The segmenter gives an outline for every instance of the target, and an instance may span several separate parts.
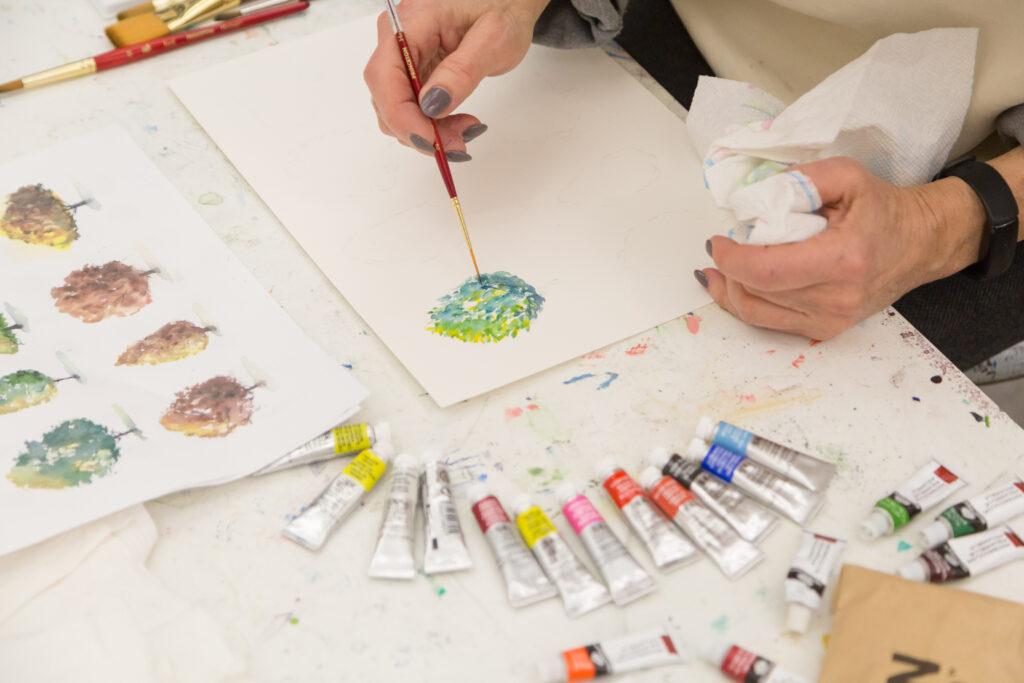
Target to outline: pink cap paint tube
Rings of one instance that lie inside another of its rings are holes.
[[[423,570],[425,574],[433,574],[466,570],[472,567],[472,561],[465,542],[457,510],[452,495],[447,465],[440,460],[440,452],[429,451],[423,455],[423,469],[421,477],[421,496],[424,515],[425,543]]]
[[[620,541],[588,498],[580,493],[578,488],[569,482],[564,482],[556,488],[555,494],[562,506],[563,513],[598,568],[616,604],[622,606],[654,591],[657,587],[655,582]]]
[[[784,670],[772,661],[734,644],[723,641],[713,641],[708,643],[701,649],[700,654],[703,659],[717,668],[729,679],[743,683],[810,683],[810,680]]]
[[[1013,561],[1024,559],[1024,541],[1010,526],[1004,525],[988,531],[953,539],[934,549],[926,551],[917,559],[901,567],[898,572],[904,579],[942,583],[979,575]]]
[[[693,542],[712,558],[724,574],[731,579],[736,579],[763,559],[763,555],[757,547],[741,538],[728,524],[696,499],[693,493],[669,476],[663,475],[653,467],[648,467],[641,473],[640,482],[648,491],[652,499],[687,535]]]
[[[368,575],[375,578],[398,579],[413,579],[417,575],[414,554],[415,520],[419,481],[420,461],[414,456],[404,452],[393,461],[390,493],[381,524],[377,546],[370,565]]]
[[[635,535],[643,542],[658,569],[667,570],[681,566],[699,558],[695,548],[675,525],[651,502],[637,482],[609,459],[598,465],[597,472],[604,488],[620,511]]]
[[[474,516],[491,548],[505,580],[509,602],[514,608],[522,607],[556,596],[558,591],[548,578],[516,530],[497,497],[491,494],[486,485],[477,482],[469,487],[468,494]]]
[[[611,675],[679,664],[685,661],[681,655],[675,636],[667,626],[609,639],[565,651],[559,657],[543,661],[539,665],[540,680],[544,683],[574,683]]]

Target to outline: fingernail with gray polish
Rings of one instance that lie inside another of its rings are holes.
[[[421,109],[424,114],[432,118],[438,115],[448,106],[451,101],[451,96],[445,89],[435,86],[428,91],[420,100]]]
[[[452,162],[462,162],[469,161],[473,158],[468,153],[460,151],[447,151],[446,154],[448,160]]]
[[[712,251],[713,247],[712,246],[712,242],[709,238],[706,242],[706,250],[709,256],[713,256]]]
[[[433,144],[417,134],[410,134],[410,141],[414,146],[423,151],[432,154],[434,150]]]
[[[694,270],[694,277],[702,287],[706,289],[708,286],[708,280],[706,274],[701,270]]]
[[[488,130],[488,126],[482,123],[478,123],[470,126],[463,130],[461,136],[464,142],[469,142],[478,137]]]

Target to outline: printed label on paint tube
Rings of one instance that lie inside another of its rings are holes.
[[[378,543],[369,568],[369,576],[377,578],[404,579],[413,579],[416,575],[416,570],[413,546],[415,533],[415,517],[419,482],[418,463],[413,466],[400,466],[396,463],[393,472],[389,498],[380,529]]]
[[[949,495],[964,486],[965,482],[950,470],[936,461],[931,460],[903,485],[894,492],[876,503],[875,507],[887,513],[892,522],[892,530],[901,528],[923,511],[936,505]]]
[[[315,437],[255,473],[258,476],[297,466],[319,462],[343,456],[356,454],[372,447],[375,443],[371,428],[367,423],[351,425],[341,425]]]
[[[941,513],[933,525],[938,524],[945,528],[944,539],[955,538],[980,532],[1024,513],[1024,481],[1018,479],[993,488],[948,508]]]
[[[618,470],[602,484],[622,513],[634,534],[644,543],[656,566],[663,570],[678,566],[697,557],[695,548],[671,522],[655,508],[636,481],[622,470]]]
[[[566,651],[562,655],[564,666],[564,680],[571,682],[584,681],[607,675],[636,671],[680,663],[682,659],[672,635],[665,629],[654,629],[644,632],[616,638]]]
[[[720,669],[728,678],[743,683],[806,683],[806,679],[795,675],[783,670],[771,661],[754,653],[733,644],[727,652],[720,665]]]
[[[452,497],[447,466],[437,461],[424,462],[422,478],[422,499],[425,525],[425,546],[423,570],[425,574],[430,574],[457,571],[469,569],[473,565],[464,539],[456,507]]]
[[[786,602],[790,605],[788,617],[788,629],[793,632],[801,633],[805,632],[812,613],[820,608],[825,590],[837,565],[845,544],[843,540],[804,530],[800,546],[786,577],[784,584]]]
[[[744,460],[746,456],[719,446],[713,446],[707,452],[702,462],[703,468],[727,482],[732,482],[736,470]]]
[[[784,478],[762,465],[742,456],[738,456],[718,446],[712,446],[705,457],[702,466],[723,480],[731,483],[755,500],[781,513],[799,524],[806,524],[822,504],[823,500],[821,495]]]
[[[492,495],[479,500],[473,507],[473,513],[493,552],[506,583],[508,598],[512,607],[522,607],[555,596],[557,591],[523,541],[515,529],[498,499]]]
[[[965,537],[951,540],[935,549],[927,551],[915,562],[923,564],[927,570],[927,579],[935,584],[979,575],[1015,560],[1024,559],[1024,542],[1016,532],[1008,526],[1004,525],[994,529]]]
[[[655,590],[656,584],[610,529],[597,510],[585,496],[580,494],[563,505],[563,512],[601,573],[615,603],[621,606]]]
[[[334,451],[338,455],[360,451],[371,447],[372,443],[369,425],[362,423],[351,425],[344,425],[336,427],[330,431],[333,437]]]
[[[370,449],[363,451],[357,456],[343,469],[342,473],[347,475],[360,484],[367,491],[373,488],[386,470],[388,464],[376,456]]]
[[[741,454],[812,490],[824,491],[835,472],[835,465],[818,459],[725,422],[720,422],[715,431],[713,443],[735,453]]]
[[[523,537],[547,575],[559,590],[568,617],[575,618],[612,601],[611,596],[606,587],[592,576],[561,537],[553,524],[539,507],[533,506],[517,516],[517,525]]]

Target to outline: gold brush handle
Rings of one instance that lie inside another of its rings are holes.
[[[167,26],[171,32],[202,22],[220,12],[234,7],[239,4],[240,0],[198,0],[192,4],[186,7],[179,16],[167,22]]]

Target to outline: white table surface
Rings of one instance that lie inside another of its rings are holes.
[[[838,475],[812,528],[851,539],[844,560],[887,571],[912,558],[914,552],[897,550],[901,536],[868,544],[855,540],[855,524],[874,502],[930,457],[938,457],[979,489],[1005,470],[1024,472],[1024,433],[896,313],[886,310],[833,341],[820,344],[747,328],[713,307],[444,411],[438,409],[318,271],[165,86],[168,78],[373,12],[377,5],[365,0],[318,0],[306,15],[220,39],[112,72],[0,100],[0,162],[111,123],[123,126],[301,327],[372,390],[364,415],[391,421],[401,450],[438,445],[454,463],[457,482],[486,477],[499,488],[527,490],[553,512],[553,483],[565,477],[593,486],[592,462],[611,454],[634,473],[653,444],[684,447],[701,412],[718,414],[838,463]],[[782,581],[800,532],[786,522],[762,544],[768,559],[736,584],[726,581],[707,560],[659,578],[659,591],[626,608],[607,607],[571,622],[555,600],[516,612],[507,606],[499,574],[464,500],[464,484],[456,487],[475,569],[467,573],[380,584],[365,577],[385,498],[379,491],[314,555],[280,536],[285,520],[313,497],[338,469],[336,462],[169,496],[147,504],[162,535],[148,565],[169,587],[210,611],[249,653],[253,681],[532,681],[534,663],[563,649],[672,620],[691,641],[716,635],[737,641],[812,678],[822,657],[826,617],[801,639],[782,635]],[[0,40],[4,57],[0,81],[106,49],[102,20],[85,0],[0,3]],[[1018,564],[963,583],[961,587],[1011,599],[1024,600],[1024,565]],[[634,681],[717,681],[718,673],[697,661],[689,666],[630,676]],[[593,499],[624,538],[625,528],[601,490],[589,489]],[[501,121],[490,121],[489,135],[501,135]],[[569,384],[565,381],[586,372],[595,376]],[[652,572],[643,550],[629,542]]]

